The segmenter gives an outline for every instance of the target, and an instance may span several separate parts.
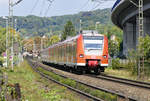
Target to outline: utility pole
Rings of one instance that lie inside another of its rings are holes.
[[[138,4],[137,5],[134,1],[130,0],[129,0],[131,3],[137,7],[139,11],[138,18],[138,23],[139,31],[138,29],[139,35],[139,39],[145,37],[144,36],[144,25],[143,20],[144,22],[143,8],[143,0],[138,0]],[[142,47],[139,47],[138,50],[138,54],[140,54],[138,61],[138,78],[142,77],[141,76],[141,61],[140,60],[142,56],[143,62],[143,71],[144,69],[144,49],[142,48],[143,49],[139,49]],[[141,40],[139,40],[138,45],[143,44],[139,41]]]
[[[11,61],[11,66],[13,71],[13,4],[12,0],[9,0],[9,42],[12,43],[11,52],[11,58],[12,60]],[[10,39],[11,35],[12,37],[11,42]],[[11,30],[12,30],[12,31],[11,32]]]
[[[51,27],[50,31],[50,35],[48,37],[50,38],[53,34],[53,29],[52,28],[54,27]]]
[[[12,60],[12,64],[11,62],[12,66],[11,65],[12,69],[13,71],[14,69],[14,45],[13,47],[14,43],[14,28],[13,15],[13,1],[11,0],[11,21],[12,35],[12,48],[11,52]]]
[[[42,40],[46,38],[46,36],[44,34],[41,38],[41,52],[43,49],[44,48],[47,46],[43,44],[46,43]]]
[[[8,30],[9,30],[9,42],[11,43],[12,41],[11,54],[12,56],[11,57],[12,58],[12,63],[11,64],[12,64],[11,66],[12,66],[12,70],[13,70],[13,63],[14,63],[13,58],[15,57],[13,55],[14,55],[14,51],[13,51],[13,41],[15,40],[13,39],[14,31],[13,31],[13,28],[14,28],[14,23],[13,23],[13,8],[15,5],[19,4],[22,0],[19,0],[17,2],[13,4],[13,1],[12,0],[9,0],[9,20],[8,21],[9,24],[8,25],[9,25]],[[12,35],[12,39],[11,39],[11,35]],[[12,31],[11,31],[12,30]],[[10,39],[11,39],[11,40]]]
[[[95,25],[95,29],[96,31],[99,23],[100,25],[100,22],[96,22]]]
[[[8,48],[7,50],[8,46],[8,19],[6,19],[6,68],[8,68]]]
[[[10,41],[11,29],[10,23],[11,21],[11,0],[9,0],[9,12],[8,16],[9,14],[8,19],[8,48],[7,46],[8,50],[8,54],[7,52],[8,56],[8,61],[10,58]],[[8,62],[8,66],[10,64],[9,60]]]
[[[43,37],[41,37],[41,52],[43,49]]]
[[[143,24],[144,26],[143,21],[143,0],[139,0],[139,38],[143,38],[144,37]],[[140,76],[141,72],[141,63],[140,59],[142,57],[143,61],[143,66],[142,70],[144,70],[144,49],[142,48],[143,49],[139,49],[139,51],[141,54],[140,58],[139,58],[139,62],[138,73],[139,79],[141,75]],[[144,43],[141,43],[139,40],[139,44],[142,44]],[[139,48],[141,48],[140,46]]]
[[[15,28],[15,45],[19,46],[18,47],[17,51],[16,52],[17,58],[18,56],[17,61],[17,65],[19,63],[20,65],[19,61],[20,61],[19,57],[20,49],[19,42],[17,38],[17,19],[15,19],[14,30]]]
[[[13,66],[14,60],[13,62],[14,58],[14,55],[13,46],[12,44],[11,51],[11,56],[12,60],[11,63],[12,70],[14,70],[14,64]],[[12,42],[13,44],[13,39]]]
[[[80,18],[80,23],[79,34],[82,29],[82,20]]]
[[[8,24],[9,36],[9,42],[10,44],[10,40],[11,30],[10,32],[11,28],[10,24],[11,20],[11,10],[12,12],[11,7],[11,0],[9,0],[9,11]]]
[[[34,55],[36,50],[35,39],[33,39],[33,55]]]
[[[15,35],[15,41],[17,41],[17,19],[15,19],[15,25],[14,23],[15,27],[14,25],[15,33],[14,32]]]
[[[8,66],[8,48],[7,50],[8,46],[8,19],[6,16],[2,18],[5,19],[6,27],[6,59],[5,61],[6,65],[6,69]]]

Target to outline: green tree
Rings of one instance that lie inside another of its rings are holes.
[[[64,40],[69,36],[74,36],[75,34],[75,30],[74,26],[71,21],[68,21],[64,27],[63,35],[62,36],[62,40]]]
[[[119,50],[120,46],[119,42],[115,40],[110,40],[109,43],[109,53],[111,57],[117,56],[119,54]]]
[[[60,41],[60,39],[58,35],[54,35],[49,39],[48,46],[56,43]]]
[[[1,27],[0,28],[0,54],[2,54],[6,49],[6,29]]]
[[[141,38],[139,39],[140,43],[138,47],[139,47],[141,52],[139,53],[145,53],[143,54],[145,58],[146,59],[150,59],[150,36],[148,35],[145,36],[147,37]]]
[[[84,30],[95,30],[95,25],[91,25],[85,28],[82,29]]]
[[[5,52],[6,48],[6,30],[7,29],[0,27],[0,54],[4,52]],[[10,45],[11,41],[10,40],[12,40],[12,36],[13,36],[14,42],[14,43],[18,41],[20,38],[19,33],[15,32],[16,31],[12,29],[10,30],[11,34],[9,42],[8,44]],[[12,34],[13,32],[13,35]]]
[[[107,30],[107,36],[109,40],[112,35],[113,35],[117,36],[119,40],[122,40],[123,36],[123,34],[122,30],[115,26],[108,26],[106,30]]]

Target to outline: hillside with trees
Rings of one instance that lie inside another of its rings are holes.
[[[112,24],[110,17],[111,17],[111,9],[107,8],[109,9],[105,9],[86,12],[81,12],[77,14],[71,15],[58,16],[48,17],[41,17],[30,15],[25,17],[21,16],[14,16],[14,19],[17,19],[17,31],[20,32],[20,36],[22,36],[22,38],[31,38],[39,36],[44,36],[44,35],[48,36],[48,40],[49,39],[52,41],[48,42],[47,46],[57,42],[59,41],[53,42],[53,38],[55,41],[55,37],[58,40],[63,40],[67,38],[69,36],[73,36],[79,32],[80,26],[81,26],[83,30],[98,30],[99,33],[104,34],[108,37],[109,40],[110,40],[112,35],[114,35],[116,36],[116,40],[118,44],[119,45],[112,45],[112,41],[110,41],[109,42],[109,46],[113,46],[108,49],[113,53],[111,53],[113,57],[114,54],[117,55],[122,51],[122,31],[118,28]],[[0,19],[0,26],[5,27],[6,25],[5,18],[4,20],[1,16]],[[69,30],[69,26],[70,26],[72,30]],[[61,39],[59,39],[60,37],[61,35]],[[96,24],[97,22],[97,26]],[[69,34],[68,32],[69,31]]]
[[[80,18],[82,21],[82,28],[85,29],[89,28],[93,28],[94,27],[96,22],[100,22],[101,25],[112,25],[110,18],[111,14],[111,9],[101,9],[103,10],[98,10],[86,12],[81,12],[77,14],[71,15],[58,16],[48,17],[41,17],[30,15],[25,17],[23,16],[15,16],[14,19],[17,19],[17,29],[21,32],[22,36],[29,36],[43,36],[45,34],[50,35],[51,33],[49,32],[53,32],[56,35],[64,33],[62,32],[67,21],[72,21],[73,25],[75,26],[75,30],[78,31],[80,26]],[[5,21],[1,16],[0,21],[0,26],[5,27]]]

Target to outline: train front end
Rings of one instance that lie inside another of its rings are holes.
[[[104,72],[106,66],[107,68],[108,64],[108,40],[106,36],[99,34],[98,34],[95,32],[89,32],[84,34],[83,33],[80,37],[81,40],[80,44],[81,42],[79,49],[80,51],[78,55],[79,56],[78,61],[78,62],[83,64],[84,65],[86,66],[84,68],[88,71],[94,70],[95,73],[99,74],[100,72]]]

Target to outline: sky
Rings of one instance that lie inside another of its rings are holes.
[[[43,17],[48,16],[46,17],[57,16],[71,14],[75,14],[81,11],[89,11],[98,9],[111,8],[116,0],[113,0],[102,3],[101,2],[100,6],[98,2],[92,2],[92,0],[54,0],[49,9],[48,8],[49,4],[48,0],[24,0],[17,5],[13,7],[15,17],[16,16],[21,16],[34,15]],[[0,16],[8,16],[8,0],[0,0]],[[12,0],[13,2],[14,3],[18,1],[19,0]]]

